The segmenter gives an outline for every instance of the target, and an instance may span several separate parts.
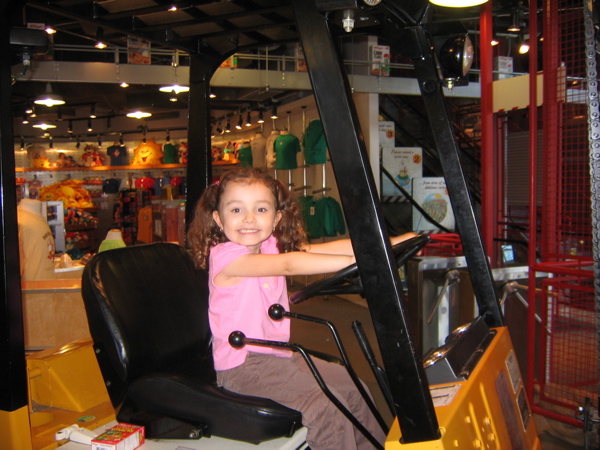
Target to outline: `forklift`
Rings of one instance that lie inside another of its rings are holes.
[[[356,273],[369,308],[381,356],[388,401],[395,418],[385,443],[385,449],[458,449],[475,448],[532,449],[541,448],[521,373],[496,294],[492,274],[458,156],[458,150],[444,101],[443,87],[459,85],[466,79],[473,53],[466,34],[457,37],[453,30],[440,29],[426,23],[429,2],[425,0],[291,0],[296,24],[327,142],[351,241],[356,255]],[[443,346],[433,351],[424,359],[415,343],[395,253],[390,246],[373,175],[347,78],[336,43],[335,32],[350,10],[356,16],[369,17],[364,31],[381,37],[402,55],[412,60],[421,95],[425,103],[473,285],[479,316],[450,335]],[[2,166],[2,202],[4,298],[19,299],[17,229],[15,217],[13,142],[10,126],[12,121],[8,99],[3,98],[0,107]],[[10,368],[3,373],[3,391],[0,395],[2,414],[0,431],[18,434],[27,418],[28,401],[23,350],[18,344],[22,325],[13,320],[22,316],[12,309],[4,316],[2,326],[9,333],[0,355],[11,360]],[[190,152],[188,170],[200,168],[199,176],[190,181],[186,214],[189,220],[193,204],[211,179],[210,155],[195,155]],[[204,63],[193,58],[190,73],[190,117],[199,112],[197,99],[207,102],[207,96],[193,94],[194,86],[205,86],[216,66]],[[9,49],[7,27],[1,27],[0,52],[5,59]],[[209,142],[209,132],[190,129],[190,145],[195,140]],[[0,87],[6,87],[10,80],[7,64],[1,64]],[[445,34],[453,47],[443,55],[438,40]],[[8,300],[4,307],[20,309],[20,302]]]

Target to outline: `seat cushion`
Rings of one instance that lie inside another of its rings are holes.
[[[128,387],[128,395],[138,406],[151,413],[161,414],[191,423],[206,426],[207,434],[257,444],[263,441],[291,435],[302,426],[302,414],[268,399],[238,394],[217,386],[216,383],[209,383],[187,376],[167,374],[154,374],[139,378]]]

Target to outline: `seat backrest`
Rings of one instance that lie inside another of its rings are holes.
[[[181,373],[189,370],[209,380],[214,380],[215,375],[211,351],[211,337],[208,320],[208,290],[207,273],[194,267],[190,254],[182,246],[165,243],[156,243],[109,250],[95,255],[85,267],[82,282],[82,292],[90,330],[101,372],[107,385],[109,395],[114,406],[119,406],[125,397],[127,385],[139,377],[153,373]]]

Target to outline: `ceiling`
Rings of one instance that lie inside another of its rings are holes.
[[[32,23],[52,26],[56,31],[52,36],[53,45],[50,54],[41,58],[59,61],[127,63],[128,40],[135,39],[149,42],[152,50],[150,60],[151,66],[184,67],[189,65],[189,54],[200,54],[222,59],[234,53],[245,52],[255,56],[252,60],[239,59],[239,67],[260,68],[263,56],[293,55],[295,44],[298,40],[291,3],[287,0],[189,0],[185,1],[139,0],[31,0],[24,3],[12,0],[15,7],[11,22],[14,27],[25,27]],[[64,96],[67,101],[63,111],[64,120],[70,113],[80,117],[80,110],[94,105],[106,116],[122,114],[135,98],[152,98],[154,106],[165,114],[184,113],[187,107],[187,94],[179,94],[177,102],[169,102],[169,94],[160,94],[152,83],[132,85],[125,90],[114,83],[57,83],[52,84],[52,90]],[[215,89],[218,97],[210,104],[215,117],[250,106],[268,103],[274,97],[283,102],[292,100],[302,93],[293,92],[224,87]],[[469,30],[478,30],[478,8],[454,9],[429,6],[424,0],[407,0],[403,2],[426,10],[427,21],[433,23],[460,21]],[[354,0],[362,8],[353,33],[345,33],[341,27],[341,10],[329,13],[331,21],[339,25],[340,40],[350,40],[376,26],[383,17],[375,10],[366,8],[362,0]],[[13,112],[19,118],[28,102],[46,89],[47,83],[40,81],[20,82],[17,76],[13,88]],[[506,28],[514,10],[525,11],[526,5],[520,0],[494,0],[495,21],[498,28]],[[102,37],[109,47],[101,52],[93,48],[98,37]],[[317,4],[330,4],[332,0],[319,0]],[[56,80],[60,81],[61,73],[56,73]],[[45,113],[56,114],[54,109]]]

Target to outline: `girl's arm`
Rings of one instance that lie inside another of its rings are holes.
[[[304,252],[336,255],[353,255],[353,251],[350,239],[341,239],[323,243],[307,244],[303,246]],[[414,232],[409,232],[398,236],[391,237],[390,240],[392,246],[416,236],[417,236]]]
[[[356,259],[351,255],[337,255],[302,252],[290,252],[275,255],[261,254],[248,254],[241,256],[232,262],[216,275],[215,282],[219,285],[223,286],[236,284],[241,278],[250,277],[309,275],[336,272],[354,263]]]

